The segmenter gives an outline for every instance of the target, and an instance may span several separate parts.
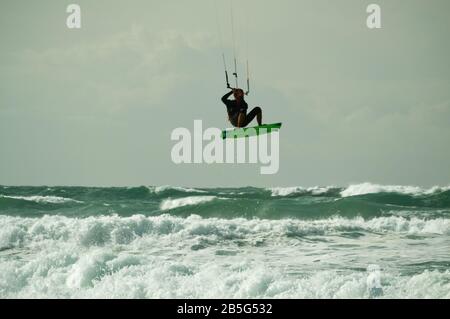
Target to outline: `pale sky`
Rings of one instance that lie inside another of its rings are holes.
[[[232,53],[228,0],[216,1],[219,12],[217,20],[214,0],[170,1],[130,0],[43,0],[39,1],[1,0],[0,8],[0,185],[93,185],[100,186],[165,185],[202,187],[219,186],[285,186],[344,185],[361,182],[419,185],[448,185],[450,180],[450,25],[448,0],[398,0],[394,1],[328,0],[234,1],[238,52],[240,62],[248,55],[252,72],[252,94],[246,99],[250,106],[263,107],[265,122],[283,122],[280,138],[280,171],[277,175],[261,176],[258,165],[176,165],[172,163],[170,133],[177,127],[193,128],[194,119],[202,119],[205,126],[221,128],[229,127],[220,97],[226,93],[217,23],[222,30],[223,45],[230,65]],[[366,6],[371,3],[380,4],[382,11],[382,29],[371,30],[366,27]],[[74,2],[81,6],[82,27],[79,31],[66,28],[66,6]]]

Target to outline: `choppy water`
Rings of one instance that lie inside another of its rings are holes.
[[[385,186],[366,183],[347,187],[281,188],[192,189],[177,187],[101,188],[77,187],[0,187],[0,298],[6,298],[216,298],[450,298],[450,187],[423,188],[411,186]]]

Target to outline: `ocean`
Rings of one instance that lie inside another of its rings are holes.
[[[0,298],[450,298],[450,187],[389,186],[364,183],[345,187],[213,188],[154,187],[114,188],[72,187],[16,187],[0,186]]]

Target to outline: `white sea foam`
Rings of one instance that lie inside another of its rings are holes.
[[[310,193],[314,195],[319,195],[327,193],[329,190],[335,188],[334,186],[320,187],[318,186],[306,188],[298,186],[293,186],[295,187],[279,187],[269,188],[268,190],[272,192],[271,196],[280,196],[280,197],[284,196],[288,196],[293,194],[297,194]]]
[[[300,193],[304,193],[307,191],[302,187],[297,186],[295,187],[279,187],[269,188],[268,190],[272,192],[272,196],[287,196],[293,194]]]
[[[424,190],[424,194],[431,194],[443,192],[448,191],[450,190],[450,186],[440,187],[442,186],[435,186],[428,189]]]
[[[201,190],[193,188],[178,187],[174,186],[164,185],[166,186],[152,186],[147,188],[151,191],[150,192],[158,194],[166,191],[173,190],[189,193],[206,193],[206,191]]]
[[[413,195],[427,195],[446,191],[450,190],[450,186],[440,187],[441,186],[436,186],[429,188],[423,188],[416,186],[388,185],[383,185],[368,183],[363,183],[359,184],[354,184],[347,187],[340,193],[342,197],[347,197],[370,194],[385,192]],[[287,196],[295,194],[304,194],[309,193],[313,195],[319,195],[324,194],[337,187],[333,186],[320,187],[318,186],[308,188],[299,186],[292,187],[276,187],[268,189],[274,197],[279,196]]]
[[[425,257],[429,256],[426,246],[408,246],[412,240],[402,238],[409,234],[430,235],[434,255],[445,255],[445,248],[435,244],[450,234],[450,221],[446,219],[423,220],[398,217],[381,217],[368,220],[337,218],[312,221],[288,220],[206,219],[196,216],[181,218],[168,215],[149,217],[138,215],[129,217],[109,216],[74,218],[53,215],[34,219],[0,215],[0,298],[272,298],[372,298],[374,289],[383,288],[378,298],[450,298],[450,271],[418,271],[414,274],[402,275],[389,267],[390,262],[375,269],[371,264],[380,260],[379,255],[394,257],[402,250],[402,263],[410,256],[414,260],[424,252]],[[352,231],[366,232],[371,238],[346,239],[338,236]],[[346,258],[350,258],[352,265],[367,262],[361,267],[369,271],[352,271],[346,263]],[[344,269],[323,269],[328,261],[336,268],[337,261],[347,265]],[[337,243],[353,244],[351,249],[343,247],[341,256],[336,247],[329,249]],[[364,246],[380,245],[389,246],[386,250],[369,250]],[[312,238],[325,235],[326,241],[309,243]],[[305,236],[311,236],[304,242]]]
[[[205,236],[215,240],[234,239],[243,239],[251,241],[261,238],[271,238],[275,240],[301,236],[333,235],[342,232],[363,231],[387,234],[391,233],[409,235],[450,235],[450,220],[441,218],[428,220],[413,218],[409,219],[395,216],[381,217],[365,220],[361,217],[350,219],[340,217],[318,220],[297,220],[293,219],[273,220],[248,219],[240,218],[226,220],[213,218],[205,219],[195,215],[185,218],[166,215],[150,217],[136,215],[131,217],[106,216],[78,219],[59,216],[45,216],[39,219],[4,216],[0,216],[0,247],[20,247],[24,245],[33,245],[45,240],[60,241],[72,241],[86,247],[110,244],[128,244],[143,237],[149,236],[156,237],[169,235],[179,240],[183,240],[197,236]]]
[[[58,204],[71,202],[78,203],[82,203],[82,201],[74,200],[74,199],[55,196],[12,196],[0,195],[0,197],[14,199],[29,201],[35,202],[38,203],[47,203]]]
[[[367,275],[363,272],[318,271],[300,276],[288,275],[283,267],[276,268],[244,258],[240,261],[229,262],[225,265],[217,262],[209,262],[197,263],[190,259],[166,260],[154,256],[146,257],[142,255],[135,257],[127,253],[114,253],[110,250],[97,250],[81,253],[57,251],[51,254],[41,254],[37,256],[38,260],[22,264],[18,261],[3,262],[0,277],[0,296],[6,298],[221,298],[372,298],[370,292],[373,288],[367,282]],[[381,298],[450,298],[450,272],[425,271],[417,274],[407,275],[385,272],[382,277],[385,284]]]
[[[341,192],[341,197],[347,197],[354,196],[384,192],[393,193],[397,193],[411,195],[415,195],[432,194],[437,192],[441,192],[445,191],[450,190],[450,186],[442,187],[436,186],[428,189],[424,189],[420,187],[416,186],[389,185],[381,185],[369,183],[363,183],[361,184],[355,184],[349,186]]]
[[[162,202],[159,208],[163,211],[174,209],[186,206],[190,206],[197,205],[205,203],[210,202],[217,198],[216,196],[190,196],[192,197],[187,197],[175,199],[167,199]]]

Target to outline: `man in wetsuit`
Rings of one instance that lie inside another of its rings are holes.
[[[258,125],[262,125],[262,111],[260,107],[256,107],[247,114],[248,105],[244,99],[244,91],[241,89],[232,89],[232,91],[226,94],[222,98],[222,102],[226,105],[228,114],[229,120],[233,126],[239,128],[243,128],[250,124],[256,116]],[[234,100],[227,99],[233,94]]]

